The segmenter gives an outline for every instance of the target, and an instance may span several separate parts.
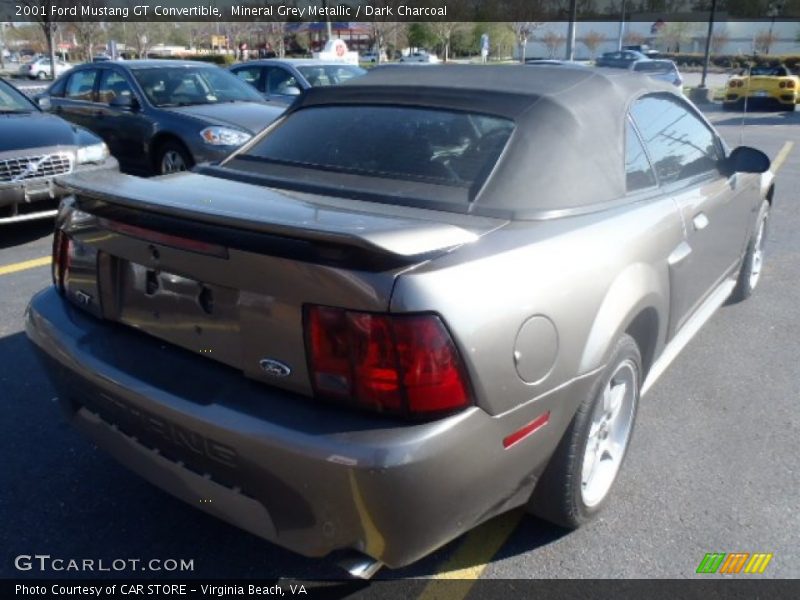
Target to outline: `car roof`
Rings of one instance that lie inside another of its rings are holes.
[[[137,60],[115,61],[108,61],[112,64],[123,68],[135,70],[140,69],[175,67],[190,67],[213,68],[218,68],[217,65],[200,61],[164,59],[135,59]]]
[[[395,65],[372,68],[364,77],[350,80],[338,86],[328,86],[315,91],[312,98],[335,97],[348,97],[357,103],[360,94],[381,93],[386,90],[396,91],[400,97],[412,93],[423,103],[426,97],[457,95],[464,97],[463,91],[474,92],[473,98],[476,104],[487,105],[486,99],[497,99],[499,114],[514,117],[501,108],[503,98],[513,96],[518,107],[524,110],[544,98],[565,107],[590,96],[594,105],[627,105],[631,97],[648,90],[659,91],[669,90],[669,86],[664,86],[656,82],[642,81],[621,69],[573,67],[567,65],[562,69],[547,68],[552,65],[527,64],[510,66],[438,65],[423,71],[412,66]]]
[[[276,59],[262,59],[249,61],[235,65],[232,68],[252,66],[271,66],[275,65],[294,66],[358,66],[340,61],[314,59]]]
[[[531,172],[532,165],[536,165],[537,188],[546,200],[539,205],[557,211],[617,200],[626,194],[624,169],[625,120],[629,105],[639,96],[649,93],[663,93],[684,101],[673,85],[622,69],[523,65],[507,66],[455,65],[431,66],[425,69],[398,65],[374,68],[364,76],[338,85],[310,89],[290,108],[287,115],[313,105],[378,105],[419,107],[460,111],[499,116],[514,120],[516,129],[502,158],[476,202],[480,204],[483,197],[519,198],[521,212],[530,193],[530,181],[518,173]]]

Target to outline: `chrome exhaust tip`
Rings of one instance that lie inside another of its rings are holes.
[[[383,563],[361,553],[354,551],[337,560],[337,564],[342,568],[349,573],[351,577],[358,579],[367,580],[371,579],[380,569],[383,565]]]

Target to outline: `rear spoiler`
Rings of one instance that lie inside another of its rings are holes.
[[[80,200],[93,199],[131,209],[186,219],[198,222],[290,238],[351,246],[372,252],[403,258],[422,257],[443,252],[476,241],[481,236],[506,224],[506,220],[409,207],[405,207],[281,190],[193,173],[182,173],[147,179],[127,175],[114,171],[96,171],[91,173],[77,173],[58,178],[57,183]]]

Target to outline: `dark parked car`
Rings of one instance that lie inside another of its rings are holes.
[[[99,169],[117,169],[117,162],[109,156],[108,149],[101,139],[89,131],[43,112],[30,100],[10,84],[0,79],[0,223],[4,223],[55,216],[57,202],[64,193],[64,189],[54,184],[53,177],[77,171],[93,171]]]
[[[287,105],[294,101],[298,95],[311,88],[339,84],[367,73],[365,69],[357,66],[337,62],[312,59],[264,59],[231,66],[230,71],[254,87],[269,101],[280,104]]]
[[[724,301],[749,297],[760,278],[773,185],[767,156],[751,147],[728,148],[711,125],[673,86],[619,70],[513,66],[393,67],[338,86],[311,89],[289,108],[284,118],[219,164],[162,179],[72,175],[62,181],[75,195],[61,206],[54,247],[55,284],[31,299],[25,325],[72,423],[131,469],[187,502],[285,547],[315,558],[339,549],[361,554],[350,570],[368,576],[382,563],[396,568],[416,560],[493,516],[519,505],[568,528],[589,522],[607,502],[627,450],[641,396]],[[682,485],[665,474],[664,487]]]
[[[188,169],[197,163],[221,160],[280,115],[284,109],[269,105],[250,87],[224,69],[196,62],[161,60],[137,60],[124,62],[112,61],[81,65],[53,83],[41,98],[57,115],[94,131],[104,139],[124,170],[142,174],[175,172]]]
[[[642,60],[646,60],[649,58],[644,54],[634,50],[622,50],[603,53],[595,62],[596,66],[628,69],[632,63]]]

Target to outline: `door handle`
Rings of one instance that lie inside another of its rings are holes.
[[[699,212],[693,219],[693,225],[695,230],[698,231],[705,229],[709,225],[709,220],[705,213]]]

